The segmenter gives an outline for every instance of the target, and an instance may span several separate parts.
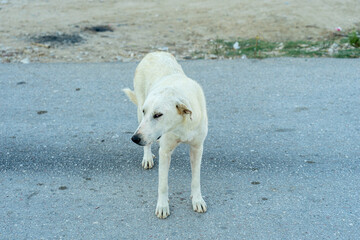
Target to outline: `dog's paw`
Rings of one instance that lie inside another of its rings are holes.
[[[193,196],[192,200],[193,210],[196,212],[203,213],[207,211],[207,207],[206,203],[201,196],[197,198],[194,198]]]
[[[169,204],[166,202],[165,204],[161,204],[157,203],[157,205],[155,213],[158,218],[163,219],[167,218],[170,214]]]
[[[142,167],[145,169],[151,169],[154,165],[153,157],[154,159],[155,157],[155,155],[151,155],[153,156],[146,158],[144,157],[142,161]]]

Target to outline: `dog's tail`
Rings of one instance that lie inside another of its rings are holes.
[[[126,89],[122,89],[122,90],[135,105],[138,105],[136,96],[134,91],[133,91],[128,88],[124,88]]]

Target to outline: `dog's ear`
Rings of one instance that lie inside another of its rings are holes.
[[[191,120],[193,118],[191,118],[192,116],[192,112],[186,105],[182,103],[178,103],[177,105],[176,103],[176,107],[179,114],[184,116],[184,115],[188,114]]]

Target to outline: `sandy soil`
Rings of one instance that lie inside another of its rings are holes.
[[[45,1],[17,0],[0,0],[0,62],[82,62],[129,61],[141,58],[145,53],[159,49],[172,52],[180,59],[189,59],[197,51],[208,53],[208,42],[217,38],[230,40],[237,38],[253,38],[257,36],[263,39],[277,41],[315,39],[325,38],[339,26],[344,31],[360,27],[360,5],[358,0],[244,0],[224,0],[192,1],[188,0],[176,1],[147,0],[127,1],[101,0],[64,0],[60,1],[52,0]],[[81,37],[83,41],[73,44],[60,44],[43,42],[39,44],[34,43],[39,37],[46,35],[64,36],[65,33]],[[102,25],[110,26],[114,31],[100,32],[91,32],[84,28]]]

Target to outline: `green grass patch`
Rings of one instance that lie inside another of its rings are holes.
[[[356,31],[352,31],[354,32],[349,33],[348,38],[351,46],[358,48],[360,47],[360,39]]]
[[[232,41],[228,41],[217,39],[212,44],[213,48],[211,54],[219,55],[226,57],[234,57],[246,55],[247,57],[254,58],[262,58],[267,57],[265,53],[273,51],[277,46],[278,44],[274,42],[262,41],[258,39],[240,40]],[[237,41],[239,49],[234,49],[234,45]]]
[[[218,57],[229,58],[234,58],[246,56],[248,58],[286,57],[325,57],[348,58],[360,58],[360,41],[358,32],[353,31],[347,35],[346,34],[334,36],[329,40],[321,41],[297,41],[275,42],[266,41],[259,38],[249,39],[237,39],[230,41],[219,39],[213,40],[209,42],[209,50],[207,54],[214,55]]]
[[[343,50],[339,50],[337,54],[334,55],[334,57],[339,58],[359,58],[360,56],[360,48],[356,48],[356,49]]]

